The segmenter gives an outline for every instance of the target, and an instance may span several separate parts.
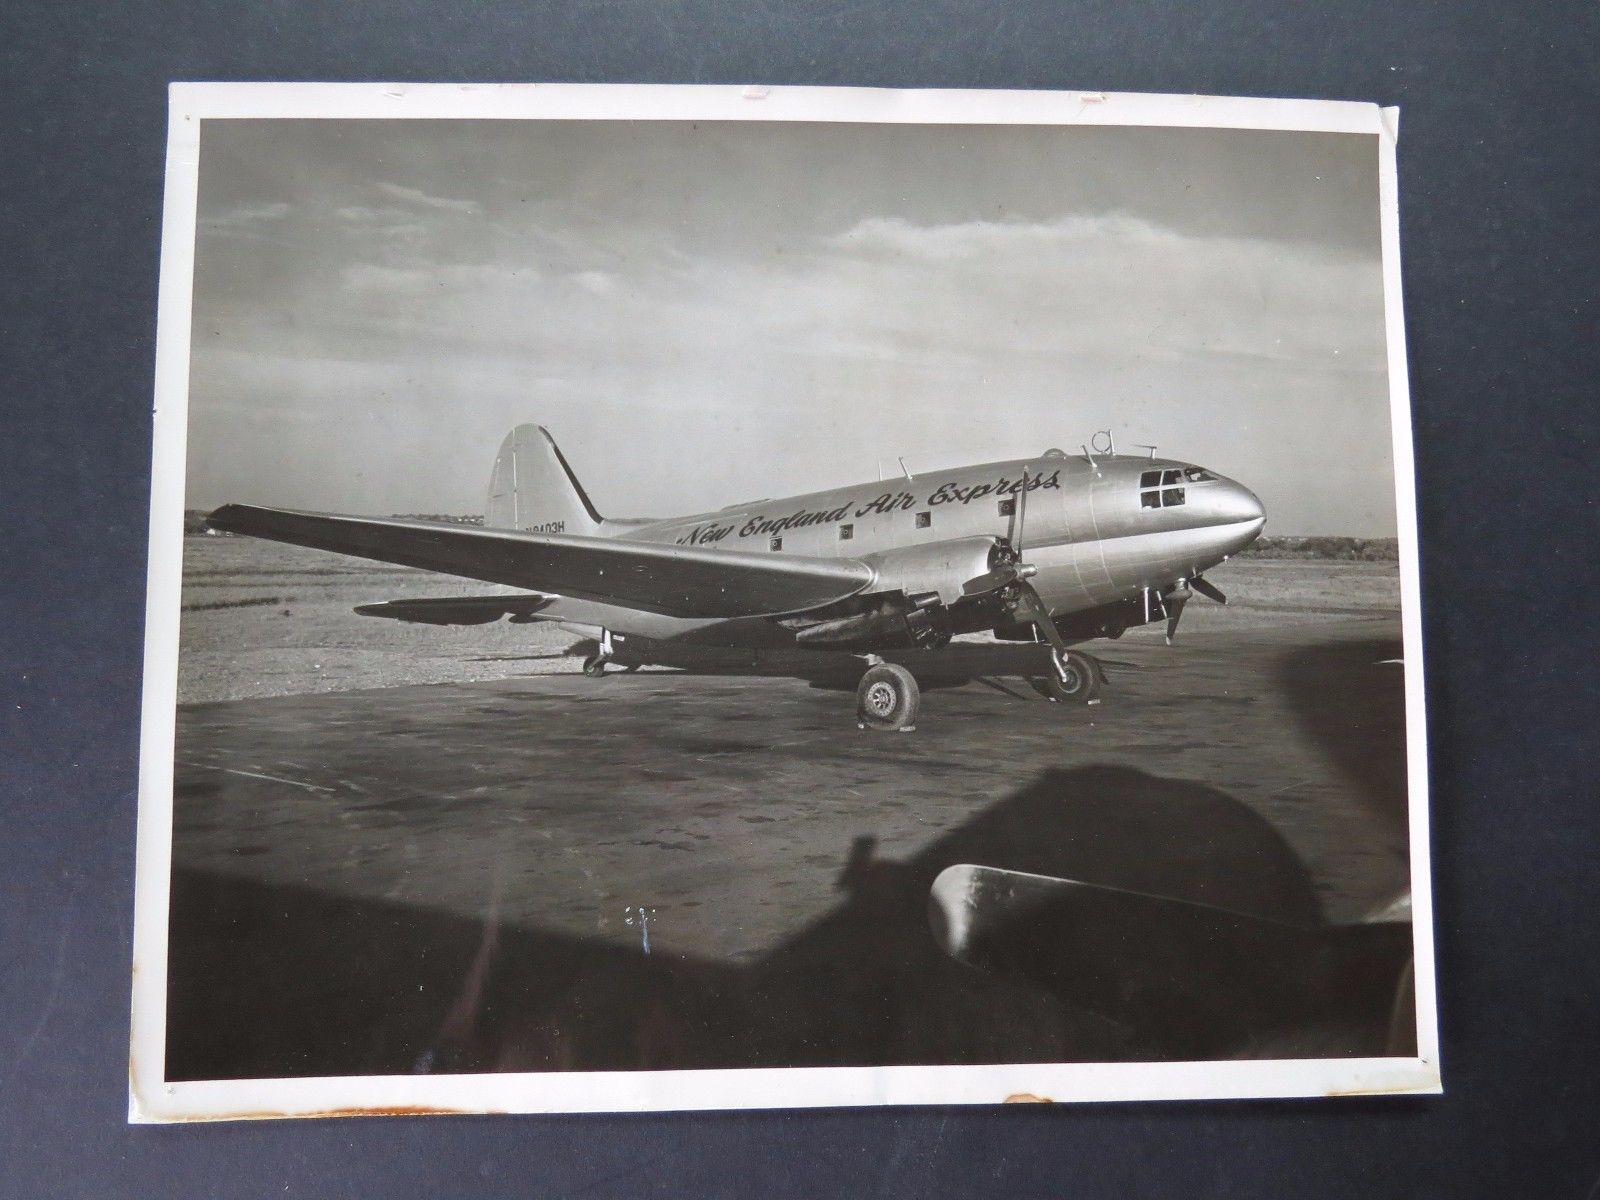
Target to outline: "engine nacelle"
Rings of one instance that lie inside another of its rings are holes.
[[[845,649],[934,649],[949,643],[953,632],[949,611],[936,594],[931,592],[913,596],[895,593],[872,597],[868,605],[796,629],[796,644],[812,648]]]
[[[973,536],[904,547],[861,556],[861,560],[872,566],[879,573],[876,582],[866,590],[871,593],[899,591],[908,596],[935,595],[944,605],[952,605],[962,598],[962,585],[995,569],[1015,557],[999,539],[989,536]]]

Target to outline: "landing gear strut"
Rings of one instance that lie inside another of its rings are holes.
[[[1089,656],[1068,647],[1044,603],[1025,575],[1019,575],[1012,585],[1011,607],[1016,617],[1033,625],[1036,637],[1050,645],[1051,670],[1044,678],[1045,689],[1052,702],[1070,702],[1097,704],[1101,678],[1098,666]]]
[[[886,731],[912,732],[920,705],[920,689],[911,672],[899,664],[878,662],[864,673],[858,687],[858,724],[859,728]]]

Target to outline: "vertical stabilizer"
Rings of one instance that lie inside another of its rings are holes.
[[[601,533],[602,518],[597,513],[547,430],[532,424],[515,427],[503,442],[494,463],[485,514],[486,527],[515,529],[527,532],[597,536]]]

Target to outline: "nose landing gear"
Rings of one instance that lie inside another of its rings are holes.
[[[1052,702],[1067,702],[1098,704],[1101,679],[1098,665],[1088,655],[1069,649],[1065,651],[1052,650],[1052,672],[1043,677],[1045,688]]]

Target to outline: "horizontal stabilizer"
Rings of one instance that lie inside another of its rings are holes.
[[[519,596],[471,597],[406,599],[358,605],[353,611],[359,615],[381,617],[405,622],[438,625],[475,625],[491,623],[507,616],[516,624],[537,619],[537,614],[552,603],[551,597],[539,595]]]
[[[1151,1058],[1318,1057],[1415,1054],[1415,1005],[1410,915],[1398,905],[1365,924],[1331,925],[1282,920],[1179,898],[985,866],[961,864],[945,868],[930,888],[930,921],[935,940],[948,955],[979,970],[1030,980],[1069,1006],[1118,1022],[1149,1046]]]
[[[857,594],[877,577],[869,564],[846,558],[821,559],[714,548],[516,531],[395,518],[376,518],[304,512],[228,504],[207,516],[213,529],[680,618],[717,619],[779,615],[813,609]]]

